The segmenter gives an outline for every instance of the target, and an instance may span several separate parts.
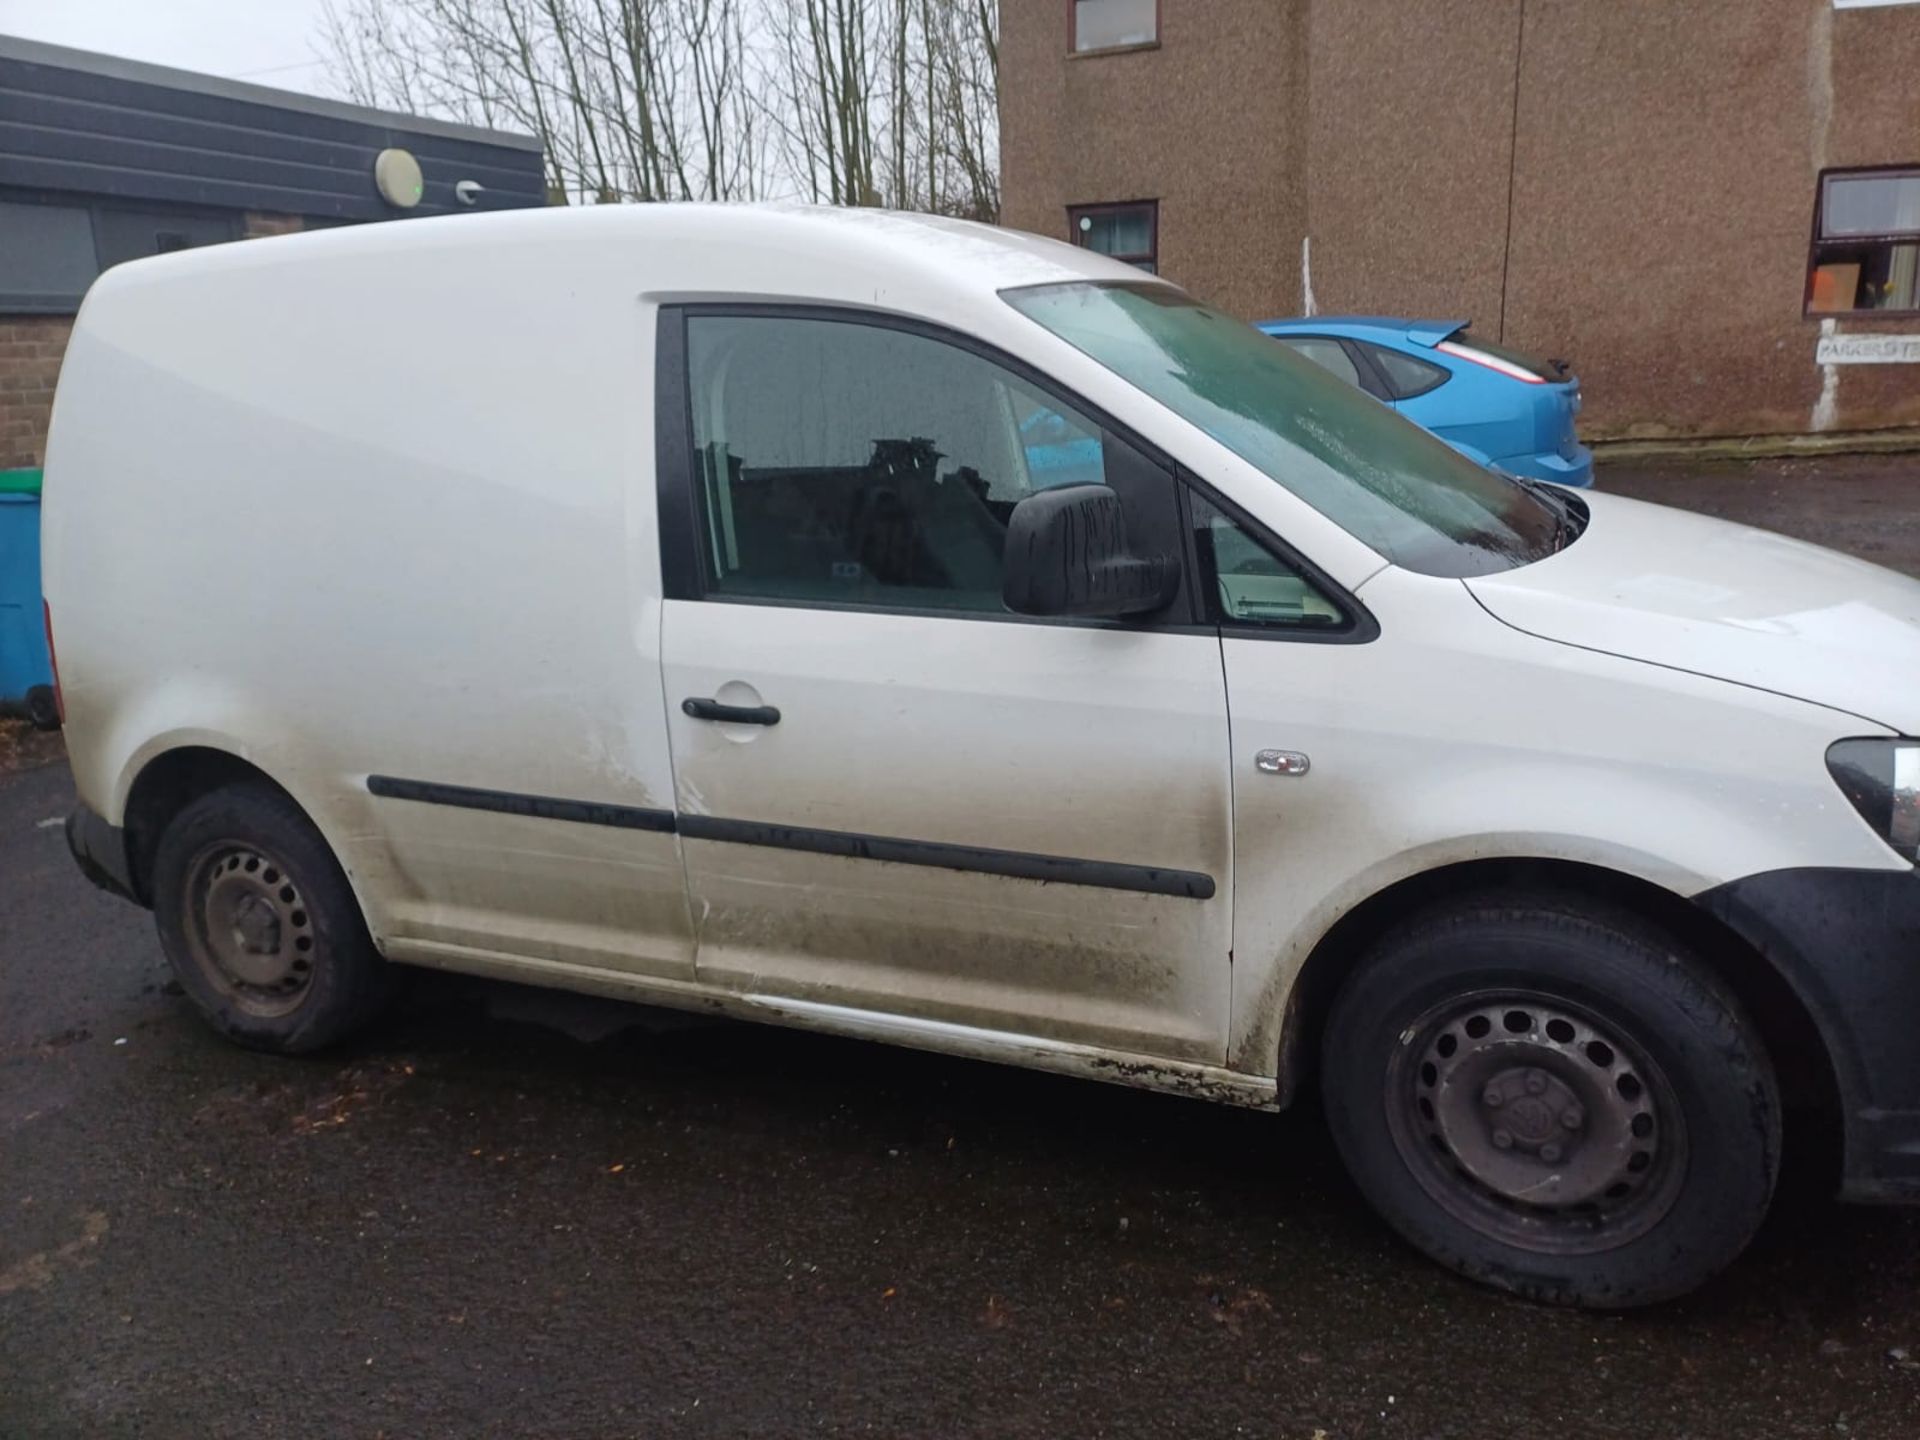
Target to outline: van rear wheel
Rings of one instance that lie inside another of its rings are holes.
[[[349,885],[322,837],[290,798],[264,785],[240,784],[212,791],[185,806],[163,832],[156,851],[151,886],[160,940],[180,985],[213,1027],[240,1045],[285,1053],[305,1053],[341,1040],[380,1014],[392,986],[389,968],[372,943]]]
[[[1382,939],[1336,998],[1323,1041],[1324,1100],[1335,1139],[1357,1183],[1390,1223],[1426,1254],[1472,1278],[1540,1300],[1604,1308],[1657,1302],[1694,1288],[1743,1250],[1764,1216],[1777,1177],[1780,1131],[1778,1085],[1753,1027],[1725,986],[1656,929],[1629,915],[1539,896],[1476,900],[1420,916]]]

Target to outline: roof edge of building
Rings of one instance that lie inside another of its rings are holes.
[[[0,34],[0,58],[93,74],[370,125],[538,153],[543,147],[535,137],[372,107],[10,35]]]

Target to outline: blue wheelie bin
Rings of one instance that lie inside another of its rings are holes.
[[[37,469],[0,470],[0,712],[25,713],[39,725],[51,727],[57,723],[51,664],[46,642],[42,603],[39,540],[41,471]]]

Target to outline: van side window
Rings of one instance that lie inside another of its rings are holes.
[[[686,325],[696,483],[703,513],[708,593],[757,598],[1003,614],[1002,565],[1008,517],[1021,498],[1050,486],[1107,481],[1109,439],[1095,423],[986,357],[917,332],[859,321],[782,316],[693,314]]]
[[[1190,502],[1203,587],[1209,595],[1210,617],[1217,624],[1339,629],[1349,624],[1347,615],[1296,569],[1201,495],[1193,493]]]

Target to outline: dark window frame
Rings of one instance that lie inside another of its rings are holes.
[[[687,329],[688,320],[706,317],[798,320],[862,325],[918,336],[987,360],[1093,424],[1165,476],[1176,492],[1163,539],[1169,550],[1180,543],[1186,513],[1178,501],[1179,469],[1171,459],[1100,409],[1072,395],[1043,372],[977,339],[913,317],[853,306],[713,301],[662,306],[656,363],[660,366],[659,400],[656,481],[660,489],[663,590],[665,597],[719,603],[937,618],[1120,629],[1189,630],[1202,623],[1189,572],[1183,568],[1180,590],[1165,609],[1135,620],[1021,615],[1009,612],[898,605],[869,601],[729,593],[717,588],[707,562],[711,535],[703,484],[699,483]],[[675,532],[688,538],[690,553],[670,552],[666,538]]]
[[[1269,337],[1300,352],[1290,342],[1300,340],[1320,341],[1338,346],[1355,368],[1355,387],[1383,401],[1390,402],[1393,397],[1389,386],[1356,342],[1348,337],[1319,332],[1295,331],[1290,330]]]
[[[1066,0],[1067,54],[1069,59],[1111,56],[1138,53],[1161,48],[1162,0],[1154,0],[1154,38],[1149,41],[1081,49],[1078,44],[1078,0]]]
[[[1148,249],[1144,252],[1106,257],[1137,266],[1143,263],[1153,268],[1147,272],[1159,276],[1160,266],[1158,253],[1160,201],[1156,198],[1068,205],[1067,218],[1070,243],[1098,254],[1107,252],[1094,251],[1081,239],[1080,220],[1144,209],[1148,215]]]
[[[1920,178],[1920,163],[1894,165],[1832,167],[1821,170],[1817,177],[1803,297],[1803,318],[1811,320],[1841,319],[1856,320],[1894,319],[1908,321],[1920,314],[1920,292],[1916,293],[1914,306],[1900,309],[1864,308],[1844,310],[1812,310],[1815,271],[1821,262],[1820,255],[1823,246],[1867,247],[1877,245],[1920,244],[1920,227],[1886,234],[1852,235],[1830,239],[1822,236],[1829,180],[1848,177]]]
[[[224,240],[207,243],[226,243],[245,238],[243,212],[215,207],[181,205],[25,188],[0,187],[0,202],[82,211],[87,215],[93,251],[94,281],[114,265],[145,256],[133,256],[102,263],[103,215],[135,214],[185,222],[220,224],[229,232]],[[0,277],[0,315],[76,315],[86,292],[74,294],[36,294],[6,290],[4,277]],[[190,244],[174,249],[201,248]]]
[[[1379,635],[1377,620],[1363,606],[1238,505],[1188,478],[1181,488],[1182,512],[1193,589],[1203,619],[1224,638],[1283,639],[1307,643],[1366,643]],[[1284,620],[1253,620],[1228,618],[1217,591],[1218,576],[1207,557],[1200,555],[1194,500],[1207,505],[1309,585],[1341,612],[1342,620],[1334,625],[1307,624]]]
[[[1378,637],[1381,629],[1371,612],[1347,589],[1244,510],[1103,409],[1081,397],[1029,363],[975,337],[921,319],[851,305],[702,301],[660,305],[655,324],[655,479],[663,599],[978,622],[1257,638],[1295,643],[1367,643]],[[805,319],[872,325],[924,336],[984,358],[1096,424],[1168,476],[1174,485],[1182,578],[1174,603],[1154,615],[1130,619],[1059,617],[730,594],[711,589],[706,572],[707,524],[697,477],[686,321],[701,315]],[[1190,495],[1202,496],[1311,583],[1350,619],[1346,627],[1328,628],[1215,624],[1208,620],[1209,604],[1200,590],[1202,570],[1193,535]]]
[[[1454,378],[1453,372],[1436,361],[1409,354],[1379,341],[1355,338],[1350,341],[1351,348],[1359,352],[1378,377],[1382,387],[1382,397],[1392,402],[1411,400],[1433,393]],[[1373,352],[1376,350],[1402,358],[1433,372],[1430,382],[1418,389],[1401,392],[1390,373]]]
[[[8,276],[0,275],[0,315],[72,315],[76,313],[85,292],[23,290],[8,287]],[[62,197],[0,189],[0,200],[10,205],[31,206],[77,213],[85,219],[88,252],[85,259],[90,262],[91,276],[86,283],[89,287],[101,273],[98,257],[97,225],[92,207],[85,197]]]

